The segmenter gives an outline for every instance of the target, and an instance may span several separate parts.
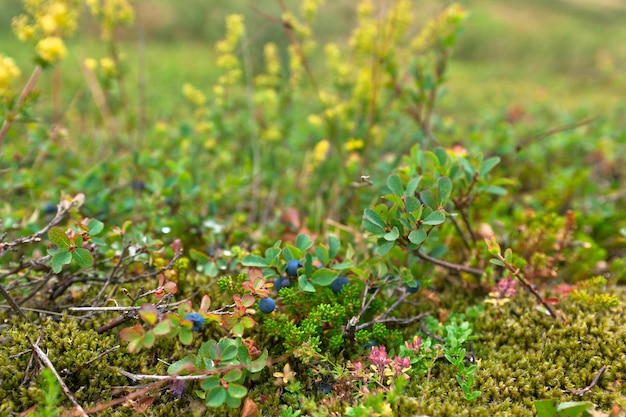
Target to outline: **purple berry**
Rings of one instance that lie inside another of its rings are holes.
[[[266,314],[268,314],[274,311],[276,306],[276,305],[275,301],[271,298],[268,297],[268,298],[261,299],[259,303],[259,307],[260,311]]]
[[[286,277],[282,276],[277,278],[274,282],[274,287],[277,292],[280,292],[281,289],[290,286],[290,280]]]
[[[204,323],[204,318],[201,314],[197,313],[187,313],[189,314],[185,315],[185,320],[189,320],[193,322],[192,332],[196,332],[200,330]]]
[[[339,276],[332,282],[330,286],[332,290],[335,294],[338,294],[342,290],[344,286],[345,286],[351,283],[350,282],[346,276],[340,275],[342,276]]]
[[[287,266],[286,271],[287,275],[291,277],[297,277],[298,273],[298,268],[299,268],[303,266],[301,262],[297,260],[291,260],[287,261]]]

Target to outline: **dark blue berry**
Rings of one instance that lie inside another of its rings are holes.
[[[287,266],[286,271],[287,275],[293,277],[297,277],[298,273],[298,268],[299,268],[303,266],[301,262],[297,260],[291,260],[287,261]]]
[[[192,331],[196,332],[200,330],[204,323],[204,318],[201,314],[197,313],[189,313],[185,315],[185,320],[189,320],[193,322],[193,324]]]
[[[280,292],[281,289],[290,286],[290,280],[286,277],[281,276],[277,278],[274,282],[274,287],[277,292]]]
[[[332,386],[330,384],[326,383],[322,383],[317,386],[317,392],[320,394],[326,394],[324,395],[330,394],[332,390]]]
[[[332,290],[335,294],[337,294],[341,291],[343,287],[349,284],[350,284],[350,282],[346,276],[340,275],[342,276],[339,276],[332,282],[330,286]]]
[[[374,346],[377,346],[377,343],[373,340],[370,339],[365,345],[364,344],[365,349],[371,350]]]
[[[260,300],[259,304],[259,308],[261,312],[268,314],[274,311],[276,306],[276,305],[275,301],[271,298],[268,297],[261,300]]]
[[[57,211],[57,206],[52,203],[48,202],[49,203],[45,203],[43,207],[43,212],[46,214],[55,214]]]
[[[421,288],[421,284],[418,280],[414,280],[412,284],[413,285],[407,285],[406,288],[407,292],[413,294],[413,293],[417,293],[420,289]]]

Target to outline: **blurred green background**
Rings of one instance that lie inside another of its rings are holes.
[[[623,69],[626,62],[626,2],[621,0],[528,0],[521,2],[490,0],[466,0],[458,2],[471,12],[449,71],[448,96],[442,100],[440,110],[461,122],[471,123],[476,115],[471,113],[477,101],[486,101],[496,114],[512,106],[522,108],[539,103],[549,103],[553,111],[583,112],[594,115],[613,111],[626,92]],[[213,45],[224,33],[224,17],[231,13],[242,13],[245,17],[249,39],[256,64],[260,65],[261,45],[270,40],[283,45],[287,42],[280,26],[264,15],[280,16],[279,2],[272,0],[244,1],[186,0],[182,3],[174,0],[144,0],[136,2],[136,25],[121,33],[132,72],[137,70],[137,60],[143,60],[142,66],[147,86],[147,111],[151,118],[174,117],[179,104],[174,100],[163,102],[156,97],[180,95],[181,84],[188,82],[200,87],[209,86],[214,78]],[[323,6],[315,26],[316,37],[321,44],[328,41],[346,42],[355,22],[355,0],[335,0]],[[71,57],[62,64],[65,92],[71,96],[73,85],[79,86],[83,81],[76,64],[80,58],[104,55],[95,30],[89,34],[90,23],[86,21],[75,45],[69,48]],[[0,51],[16,58],[26,78],[33,55],[30,46],[19,43],[10,31],[10,18],[21,11],[20,0],[4,0],[0,21]],[[418,22],[415,29],[448,3],[437,1],[413,1]],[[145,49],[138,49],[138,39],[144,39]],[[298,7],[294,2],[286,7]],[[92,37],[93,43],[84,41]]]

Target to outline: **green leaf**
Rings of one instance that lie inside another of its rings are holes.
[[[300,289],[306,292],[316,292],[314,285],[310,282],[308,281],[306,276],[302,275],[298,278],[298,282]]]
[[[421,230],[414,230],[409,234],[408,238],[411,243],[418,245],[425,241],[427,237],[427,233],[423,230],[419,229]]]
[[[501,261],[498,259],[490,259],[489,262],[496,265],[503,267],[505,267],[505,264]]]
[[[314,251],[315,253],[316,258],[320,261],[322,265],[326,265],[330,262],[328,251],[325,246],[316,246]]]
[[[242,265],[250,267],[257,267],[264,268],[269,266],[265,258],[262,257],[257,255],[250,254],[246,256],[245,256],[243,260],[242,261]]]
[[[384,241],[381,245],[380,240],[378,245],[375,249],[375,254],[379,256],[383,256],[387,254],[393,247],[395,245],[395,241]]]
[[[67,235],[63,229],[59,227],[52,227],[48,232],[48,237],[51,242],[59,248],[68,248],[72,245]]]
[[[384,231],[385,227],[385,224],[378,213],[377,212],[369,208],[364,210],[364,216],[366,220],[372,223],[377,226],[378,226],[378,228]]]
[[[237,384],[232,383],[228,385],[228,395],[233,398],[240,399],[246,396],[247,394],[247,390],[244,386]]]
[[[265,368],[267,364],[267,360],[269,355],[267,350],[264,350],[261,356],[255,360],[252,361],[248,370],[252,373],[255,373],[260,371]]]
[[[335,236],[330,234],[329,239],[329,255],[330,259],[334,259],[338,253],[340,248],[340,240]]]
[[[587,401],[583,402],[565,402],[558,405],[557,410],[559,417],[577,417],[582,416],[584,412],[594,407],[594,403]]]
[[[476,188],[477,193],[478,192],[484,192],[490,194],[501,196],[506,195],[508,191],[504,188],[499,186],[493,185],[488,185],[486,186],[481,186]]]
[[[405,194],[407,196],[413,196],[418,187],[420,182],[421,182],[422,177],[420,175],[419,177],[415,177],[410,180],[406,187]]]
[[[557,407],[557,399],[547,399],[545,400],[535,401],[534,404],[538,417],[556,417]]]
[[[169,375],[173,375],[184,374],[191,371],[195,368],[194,364],[195,360],[195,355],[188,355],[182,359],[175,362],[171,364],[168,368],[167,372]]]
[[[208,391],[209,391],[216,387],[221,386],[221,382],[219,376],[220,375],[214,375],[204,380],[201,385],[200,385],[203,390]]]
[[[392,230],[393,231],[391,231],[387,233],[383,236],[385,240],[389,241],[393,241],[397,240],[399,236],[399,232],[398,228],[394,226]]]
[[[98,235],[103,229],[104,228],[104,224],[100,221],[96,219],[91,219],[88,223],[89,234],[92,236]]]
[[[437,194],[439,207],[444,207],[448,201],[450,197],[453,187],[451,180],[447,177],[440,177],[437,182]]]
[[[65,249],[61,252],[56,252],[53,256],[51,260],[51,264],[52,268],[55,273],[59,273],[62,269],[64,264],[69,264],[72,259],[72,254]]]
[[[94,259],[90,251],[84,248],[77,248],[73,253],[73,257],[76,262],[80,268],[87,268],[93,265]]]
[[[430,190],[425,190],[420,193],[420,197],[425,206],[429,207],[435,211],[438,207],[437,201]]]
[[[405,198],[405,203],[406,211],[410,213],[411,213],[419,209],[421,209],[422,206],[418,199],[412,196],[409,196]]]
[[[423,220],[423,224],[426,225],[437,225],[442,223],[445,222],[445,215],[441,210],[438,210],[434,211]]]
[[[311,238],[307,235],[303,234],[299,234],[296,239],[296,247],[297,247],[303,252],[307,251],[313,244],[313,242]]]
[[[156,324],[155,328],[154,326],[153,332],[158,336],[163,336],[169,334],[172,328],[171,322],[168,318]]]
[[[189,345],[192,343],[193,339],[193,335],[191,329],[188,329],[184,327],[183,326],[180,330],[179,337],[180,342],[185,345]]]
[[[438,159],[439,163],[440,164],[438,165],[445,166],[448,160],[448,155],[445,149],[443,148],[440,147],[436,148],[434,152]]]
[[[145,334],[143,338],[143,347],[147,348],[147,349],[151,348],[154,344],[156,339],[156,337],[153,331],[149,329]]]
[[[242,377],[243,373],[242,373],[241,369],[234,368],[227,372],[223,377],[224,381],[229,382],[234,382],[238,380]]]
[[[227,394],[226,390],[221,386],[216,386],[207,392],[206,401],[206,405],[210,407],[221,407],[225,400],[226,400]]]
[[[363,222],[363,228],[368,232],[374,234],[383,234],[386,232],[385,231],[384,227],[380,227],[378,224],[374,223],[367,219],[366,218]]]
[[[337,278],[338,274],[337,272],[324,268],[319,269],[313,273],[311,279],[312,283],[317,285],[324,286],[328,286]]]
[[[393,194],[397,195],[398,196],[403,196],[404,194],[404,189],[401,178],[396,174],[391,174],[387,179],[387,185]]]
[[[500,157],[495,156],[493,157],[486,159],[488,160],[483,161],[482,166],[481,165],[479,176],[483,177],[487,174],[496,166],[500,163],[501,159]]]

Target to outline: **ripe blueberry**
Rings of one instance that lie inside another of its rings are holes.
[[[330,286],[332,290],[337,295],[340,291],[341,293],[342,288],[350,283],[350,282],[346,276],[340,275],[342,276],[339,276],[332,282]]]
[[[185,315],[185,320],[189,320],[193,322],[192,332],[196,332],[200,330],[204,323],[204,318],[201,314],[197,313],[189,313]]]
[[[268,314],[274,311],[276,306],[275,302],[272,298],[267,298],[260,300],[259,304],[259,308],[261,312]]]
[[[297,260],[292,260],[287,261],[287,266],[286,271],[287,275],[293,277],[297,277],[297,269],[303,266],[301,262]]]
[[[419,291],[421,287],[421,283],[417,280],[414,280],[413,282],[413,286],[407,285],[406,288],[407,292],[412,294],[417,292]]]
[[[50,202],[48,202],[44,204],[43,208],[43,212],[46,214],[55,214],[57,211],[57,206]]]
[[[277,292],[280,292],[281,289],[290,286],[290,280],[286,277],[282,276],[277,278],[274,282],[274,287]]]

